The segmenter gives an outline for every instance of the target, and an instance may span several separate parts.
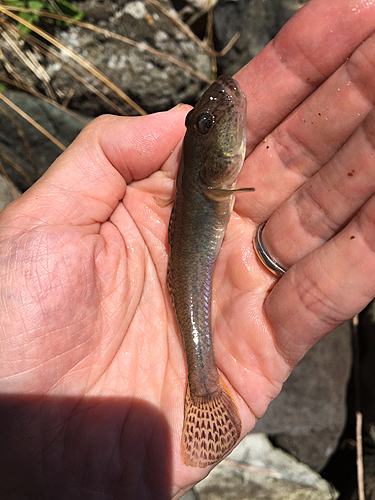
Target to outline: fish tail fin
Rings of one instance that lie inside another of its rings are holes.
[[[221,385],[217,392],[207,396],[199,397],[191,394],[188,385],[186,393],[184,422],[181,447],[182,449],[182,459],[185,465],[202,468],[215,464],[231,451],[236,444],[240,436],[242,427],[241,420],[237,407],[229,390],[220,376]]]

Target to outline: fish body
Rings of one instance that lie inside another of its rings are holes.
[[[241,419],[235,403],[228,389],[220,377],[215,364],[211,327],[212,282],[215,263],[223,240],[234,202],[235,184],[245,156],[246,99],[235,80],[227,76],[222,76],[212,84],[186,118],[186,132],[176,184],[176,194],[169,227],[170,256],[169,260],[167,283],[182,339],[188,368],[188,384],[186,393],[184,423],[182,439],[182,459],[187,466],[204,467],[217,463],[234,447],[241,434]]]

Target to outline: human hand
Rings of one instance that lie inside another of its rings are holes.
[[[334,328],[359,312],[375,295],[374,281],[371,277],[375,266],[373,229],[375,176],[373,166],[375,140],[373,134],[375,120],[373,95],[375,84],[375,64],[374,6],[363,0],[355,5],[345,1],[337,0],[332,2],[311,1],[286,25],[278,37],[265,48],[260,55],[238,73],[237,77],[248,96],[248,149],[253,150],[242,169],[239,186],[252,182],[257,189],[250,201],[238,195],[235,209],[241,217],[248,217],[257,223],[267,221],[263,234],[263,241],[270,252],[283,267],[289,268],[289,272],[279,281],[265,301],[265,314],[274,333],[277,347],[291,366],[295,365],[315,342]],[[277,279],[270,275],[270,286],[263,282],[261,295],[265,298]],[[258,274],[252,269],[253,279]]]
[[[0,215],[1,295],[1,335],[0,466],[4,473],[0,489],[19,498],[37,493],[39,498],[93,498],[107,495],[116,498],[165,498],[178,496],[207,472],[180,464],[180,446],[186,378],[185,358],[165,284],[168,251],[166,232],[171,208],[161,208],[154,197],[170,198],[178,163],[178,143],[184,132],[185,106],[169,112],[140,118],[103,117],[91,123],[39,182]],[[293,366],[319,338],[358,311],[375,295],[370,273],[375,263],[371,248],[371,150],[366,138],[371,138],[372,89],[375,83],[372,34],[375,24],[374,6],[352,12],[346,1],[311,1],[264,51],[236,76],[248,98],[248,150],[259,144],[246,160],[237,186],[256,186],[256,193],[238,195],[235,208],[215,270],[213,318],[216,365],[232,387],[242,416],[244,434],[250,430],[280,389]],[[255,258],[251,242],[256,225],[269,218],[263,235],[274,255],[290,269],[278,283]]]

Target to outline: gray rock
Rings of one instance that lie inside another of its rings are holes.
[[[273,447],[264,434],[251,434],[246,437],[227,459],[220,464],[202,481],[193,488],[198,500],[305,500],[333,500],[338,498],[338,493],[324,480],[318,474],[283,451]]]
[[[319,431],[312,430],[305,434],[296,435],[285,433],[272,436],[272,441],[275,445],[288,452],[302,462],[308,465],[314,470],[319,472],[322,471],[338,447],[342,432],[345,426],[343,424],[342,428],[336,427],[332,428],[328,427]]]
[[[198,494],[196,493],[195,488],[193,488],[190,490],[185,494],[181,497],[181,500],[199,500]]]
[[[2,162],[10,178],[20,191],[25,191],[32,183],[36,181],[62,152],[60,148],[48,139],[39,131],[14,111],[4,104],[6,114],[0,112],[0,146],[2,154]],[[57,139],[66,147],[70,144],[89,120],[84,118],[82,122],[73,117],[65,111],[26,93],[15,91],[9,91],[4,94],[15,104],[25,112]],[[9,118],[9,113],[14,119]]]
[[[335,449],[346,422],[346,389],[351,370],[352,358],[350,328],[348,322],[332,332],[316,344],[305,356],[294,370],[284,385],[280,394],[270,405],[266,413],[255,427],[254,432],[263,432],[274,437],[276,443],[303,462],[307,463],[316,470],[321,470]]]
[[[279,0],[278,3],[279,3],[277,11],[277,22],[276,26],[277,32],[301,7],[309,1],[307,0]]]
[[[169,0],[162,0],[155,2],[160,8],[151,3],[141,0],[86,0],[79,3],[79,7],[85,14],[85,22],[131,40],[133,44],[126,43],[107,34],[72,25],[64,29],[59,29],[51,19],[42,18],[42,27],[82,58],[100,71],[108,79],[148,112],[167,109],[180,102],[195,103],[202,89],[211,79],[211,58],[194,36],[190,36],[175,21],[179,17]],[[12,42],[29,62],[30,68],[17,57],[10,42],[0,37],[0,48],[5,56],[0,61],[0,75],[14,78],[14,75],[55,98],[58,102],[69,102],[69,108],[78,109],[81,113],[91,116],[109,112],[120,113],[95,94],[89,86],[92,85],[128,114],[139,114],[133,108],[126,104],[103,82],[70,58],[67,51],[61,50],[62,62],[51,53],[52,58],[47,57],[36,50],[32,51],[32,62],[30,64],[29,47],[15,37]],[[83,83],[66,71],[62,64],[66,64],[83,78]],[[193,74],[175,63],[171,58],[188,67],[192,68]],[[162,55],[148,52],[147,48],[153,49]]]
[[[1,175],[0,176],[0,211],[4,209],[3,208],[14,200],[14,196],[6,179]]]
[[[85,13],[85,22],[131,40],[132,44],[114,38],[108,34],[72,25],[66,29],[59,29],[53,20],[41,17],[42,27],[96,68],[147,112],[164,110],[180,102],[195,103],[203,88],[212,77],[211,58],[192,33],[187,26],[183,29],[177,21],[178,15],[171,0],[161,0],[157,2],[142,0],[85,0],[78,3],[79,8]],[[60,102],[69,102],[70,107],[90,116],[95,116],[104,112],[118,112],[94,93],[89,85],[93,86],[129,114],[136,114],[135,110],[125,103],[104,83],[72,61],[65,51],[60,51],[63,61],[48,58],[33,48],[31,60],[28,54],[29,47],[15,38],[13,42],[29,61],[30,68],[17,57],[9,42],[0,38],[0,47],[4,55],[0,62],[0,75],[11,77],[17,76]],[[275,35],[283,23],[304,4],[306,0],[232,0],[218,2],[214,12],[214,32],[218,50],[222,49],[237,31],[241,36],[228,54],[218,60],[218,72],[233,74],[259,52]],[[83,77],[84,82],[78,81],[61,64],[68,63]],[[204,17],[196,30],[204,38],[206,28]],[[174,63],[171,58],[190,67],[194,74]],[[176,6],[182,13],[183,1],[174,0]],[[167,57],[150,53],[146,48],[154,49]]]
[[[220,2],[215,9],[214,14],[215,34],[218,40],[218,48],[222,50],[236,33],[240,35],[232,50],[222,58],[218,59],[219,73],[234,74],[250,60],[274,37],[285,22],[305,4],[308,0],[259,0],[229,0]]]
[[[180,102],[194,102],[205,82],[165,58],[152,54],[145,49],[146,45],[184,63],[200,73],[209,81],[211,74],[211,64],[209,55],[172,20],[154,5],[140,0],[120,0],[116,2],[102,2],[98,0],[89,0],[80,4],[86,15],[85,21],[93,24],[139,43],[139,46],[133,46],[105,35],[79,27],[73,26],[56,34],[61,41],[93,65],[148,112],[158,111],[167,109]],[[81,83],[75,80],[61,67],[55,63],[49,63],[46,69],[51,79],[51,86],[66,95],[73,90],[71,105],[88,114],[95,114],[114,111],[95,96]],[[159,4],[174,17],[178,17],[169,0],[163,0]],[[96,86],[105,94],[119,103],[113,91],[100,83]],[[93,77],[87,75],[86,80],[92,83],[96,81]],[[131,108],[127,107],[127,112],[134,114]]]
[[[237,32],[241,35],[230,52],[218,61],[221,73],[234,74],[258,53],[273,37],[275,33],[276,13],[276,5],[279,1],[247,0],[239,0],[235,2],[231,1],[220,2],[217,6],[214,14],[215,32],[219,42],[219,48],[222,49],[228,44],[230,40]]]

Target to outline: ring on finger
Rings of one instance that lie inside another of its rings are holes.
[[[254,248],[257,255],[259,259],[262,263],[269,271],[275,275],[280,277],[284,275],[287,269],[277,262],[277,260],[268,252],[266,250],[262,240],[262,232],[265,226],[266,222],[260,224],[255,233],[253,241]]]

